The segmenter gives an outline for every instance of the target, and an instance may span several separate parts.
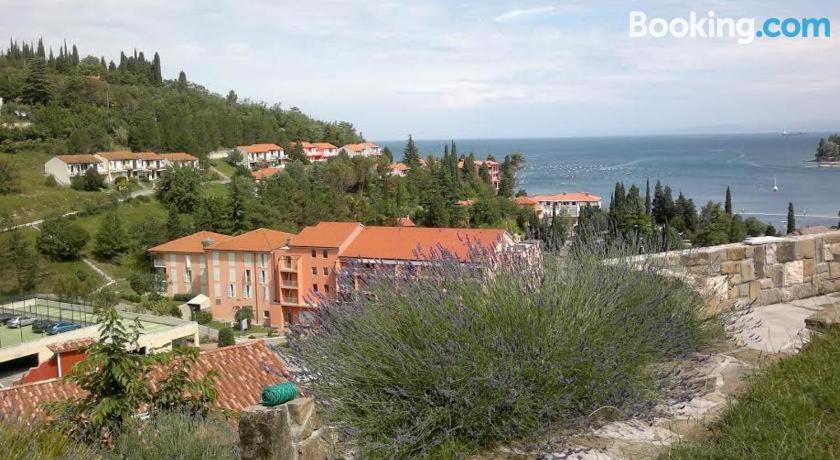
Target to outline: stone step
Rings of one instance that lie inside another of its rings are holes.
[[[805,319],[806,328],[813,331],[823,332],[833,328],[840,328],[840,303],[835,303],[833,304],[827,305],[819,312],[813,314]]]

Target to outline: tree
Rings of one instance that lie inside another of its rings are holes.
[[[719,203],[709,201],[703,208],[700,215],[699,228],[692,239],[693,243],[699,246],[709,246],[730,243],[731,216],[722,211]]]
[[[247,321],[246,329],[250,328],[254,319],[254,309],[250,306],[244,306],[236,309],[234,318],[236,322],[240,324],[244,321]]]
[[[40,273],[40,266],[38,257],[30,242],[24,238],[22,232],[18,229],[13,229],[9,234],[9,238],[7,242],[4,260],[5,259],[12,273],[12,277],[16,282],[19,294],[21,293],[32,290],[35,286]]]
[[[226,102],[229,104],[236,104],[238,100],[238,96],[236,92],[234,90],[230,90],[226,97]]]
[[[34,58],[29,60],[29,69],[21,90],[21,97],[24,102],[31,104],[47,104],[51,98],[50,85],[47,76],[46,62],[41,58]]]
[[[793,203],[789,202],[787,214],[787,222],[786,233],[789,234],[793,233],[796,229],[795,215]]]
[[[110,260],[128,250],[128,238],[116,209],[105,214],[95,237],[94,253],[99,257],[103,259]]]
[[[240,165],[244,161],[244,157],[241,151],[237,148],[232,148],[234,149],[229,150],[227,155],[224,161],[232,166]]]
[[[97,172],[95,168],[89,167],[83,175],[74,177],[71,182],[71,189],[83,191],[97,191],[105,188],[106,184],[103,176]]]
[[[163,81],[162,76],[161,61],[158,52],[155,52],[153,59],[152,68],[152,84],[157,86],[161,85]]]
[[[179,73],[178,82],[178,88],[183,90],[184,88],[185,90],[188,86],[188,82],[187,77],[184,71],[180,71]]]
[[[229,327],[224,327],[219,329],[218,336],[218,347],[225,347],[235,345],[235,338],[233,329]]]
[[[412,168],[416,168],[420,166],[420,156],[419,151],[413,138],[410,134],[407,143],[404,150],[403,162]]]
[[[730,215],[732,215],[733,214],[732,209],[732,200],[730,188],[731,187],[727,186],[725,196],[725,212]]]
[[[254,198],[253,181],[249,178],[238,176],[231,177],[229,192],[230,212],[229,222],[232,233],[239,233],[249,229],[249,224],[251,208],[251,204]]]
[[[96,299],[95,308],[100,334],[98,341],[87,350],[86,358],[74,367],[67,378],[82,390],[84,396],[51,404],[47,409],[52,418],[51,423],[58,431],[83,442],[108,445],[142,409],[154,415],[162,411],[182,412],[189,415],[206,415],[219,395],[214,383],[218,372],[212,371],[199,380],[190,378],[189,373],[198,358],[198,348],[182,347],[170,352],[142,355],[136,352],[142,324],[138,320],[128,325],[114,307],[116,297],[107,289]]]
[[[82,251],[90,238],[90,236],[84,228],[76,222],[64,217],[57,217],[45,219],[41,226],[41,230],[37,236],[36,243],[39,252],[55,260],[74,260],[79,259]]]
[[[169,205],[166,223],[166,235],[169,240],[176,239],[187,235],[192,232],[193,228],[187,220],[185,216],[178,212],[178,208],[174,205]]]
[[[9,194],[21,192],[22,186],[20,172],[18,168],[11,159],[6,156],[2,156],[0,159],[0,195],[4,195]]]
[[[388,163],[393,163],[394,159],[393,154],[389,147],[385,146],[382,151],[382,157],[386,159]]]
[[[649,177],[646,181],[645,207],[645,214],[650,215],[652,210],[651,194]]]
[[[174,206],[181,213],[188,213],[193,211],[197,205],[200,194],[201,178],[200,173],[193,168],[177,167],[171,167],[166,170],[158,181],[156,189],[156,197],[167,207]]]

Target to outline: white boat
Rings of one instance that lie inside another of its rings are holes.
[[[774,175],[774,184],[772,188],[772,191],[776,192],[780,189],[779,188],[777,184],[776,178]]]

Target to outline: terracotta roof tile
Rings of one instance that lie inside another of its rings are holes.
[[[269,229],[261,228],[233,237],[209,246],[208,249],[215,250],[244,251],[265,252],[285,246],[288,240],[296,236],[293,234]]]
[[[410,217],[406,216],[407,217],[400,217],[397,222],[397,225],[401,227],[416,227],[416,225],[412,220]]]
[[[410,169],[410,167],[404,163],[400,162],[396,162],[398,163],[393,163],[389,166],[391,170],[402,171],[406,171]]]
[[[80,338],[82,339],[71,340],[47,345],[47,348],[54,353],[63,353],[71,351],[85,350],[95,343],[96,343],[96,340],[92,338]]]
[[[224,241],[232,238],[231,236],[207,231],[202,231],[178,239],[167,242],[149,249],[148,252],[169,253],[196,253],[200,254],[204,253],[204,247],[203,242],[208,239],[218,242]]]
[[[555,202],[559,201],[582,202],[596,202],[601,201],[601,197],[590,194],[586,192],[570,193],[564,193],[554,194],[533,195],[528,197],[536,201],[551,201]]]
[[[272,151],[282,151],[283,149],[279,146],[275,144],[266,143],[264,144],[255,144],[244,146],[238,146],[238,149],[248,153],[262,153]]]
[[[341,254],[341,257],[372,259],[399,260],[421,260],[442,249],[461,260],[469,260],[470,248],[478,246],[487,249],[494,249],[506,237],[506,231],[501,229],[424,228],[420,227],[366,227]]]
[[[187,153],[181,152],[177,152],[173,153],[164,153],[159,155],[166,160],[173,161],[198,161],[198,158],[194,156]]]
[[[328,247],[337,248],[342,246],[351,237],[364,227],[361,223],[355,222],[321,222],[316,225],[304,228],[291,242],[291,246],[318,247]]]
[[[337,147],[330,143],[322,142],[317,142],[312,144],[315,148],[320,150],[325,149],[337,149]]]
[[[75,155],[59,155],[55,157],[67,164],[93,164],[100,163],[100,160],[93,155],[87,154],[79,154]]]
[[[142,152],[120,151],[114,151],[112,152],[99,152],[96,154],[110,161],[127,160],[135,160],[140,159],[150,161],[163,159],[164,158],[154,152]]]
[[[190,374],[193,379],[202,378],[210,369],[217,369],[218,375],[215,381],[218,392],[217,407],[237,411],[258,403],[263,389],[267,386],[287,381],[288,377],[281,359],[262,341],[256,341],[222,348],[201,353],[197,362],[192,368]],[[0,389],[0,415],[12,416],[43,415],[42,404],[84,396],[84,392],[66,379],[54,379]]]
[[[272,176],[278,173],[281,169],[277,167],[270,167],[266,168],[260,169],[251,173],[253,178],[256,180],[261,180]]]

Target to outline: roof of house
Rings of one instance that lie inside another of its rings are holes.
[[[525,196],[519,196],[514,199],[514,200],[517,205],[533,205],[537,204],[537,199],[536,201],[533,197]]]
[[[74,155],[58,155],[56,158],[67,164],[95,164],[101,161],[93,155],[87,154],[76,154]]]
[[[198,158],[194,156],[187,153],[181,152],[176,152],[172,153],[164,153],[159,155],[167,160],[172,161],[198,161]]]
[[[261,228],[232,237],[208,246],[208,249],[215,250],[264,252],[285,246],[290,238],[295,238],[294,234],[263,228]]]
[[[410,169],[410,167],[404,163],[402,162],[391,163],[390,168],[391,170],[404,171],[406,171]]]
[[[47,348],[54,353],[63,353],[73,351],[84,350],[96,343],[95,339],[88,337],[89,338],[84,338],[55,343],[47,345]]]
[[[300,144],[303,149],[309,149],[314,148],[313,144],[307,141],[301,141],[297,142],[292,142],[290,143],[290,147],[294,148],[297,144]]]
[[[266,143],[264,144],[255,144],[244,146],[238,146],[238,150],[239,149],[248,153],[262,153],[272,151],[279,151],[284,150],[276,144]]]
[[[255,180],[261,180],[267,178],[276,174],[281,170],[277,167],[268,167],[251,172],[252,176]]]
[[[267,386],[287,381],[288,377],[283,364],[277,355],[262,341],[253,341],[248,343],[221,348],[201,353],[196,363],[190,370],[190,376],[194,379],[202,378],[213,368],[219,373],[214,382],[218,391],[217,408],[238,411],[259,402],[262,390]],[[79,398],[85,395],[83,391],[66,379],[53,379],[5,388],[0,388],[0,415],[13,416],[17,415],[24,416],[31,414],[37,415],[42,414],[42,404],[70,398]]]
[[[114,151],[110,152],[99,152],[96,154],[110,161],[129,160],[135,160],[140,159],[148,161],[159,160],[165,159],[163,157],[154,152],[142,152],[120,151]]]
[[[330,143],[322,142],[315,142],[317,143],[313,143],[313,146],[318,149],[337,149],[337,147]]]
[[[372,259],[399,260],[422,260],[436,255],[435,253],[443,250],[461,260],[469,260],[471,248],[493,249],[504,238],[506,231],[502,229],[425,228],[421,227],[366,227],[342,253],[341,257]]]
[[[407,217],[400,217],[397,221],[397,225],[401,227],[415,227],[416,225],[413,221],[409,216],[405,216]]]
[[[601,197],[586,192],[568,193],[564,193],[554,194],[534,195],[527,197],[536,202],[546,201],[547,202],[596,202],[601,201]]]
[[[366,149],[371,148],[375,148],[379,147],[377,144],[368,142],[353,144],[348,144],[342,147],[347,150],[358,152],[364,151]]]
[[[167,242],[149,249],[148,252],[171,253],[195,253],[200,254],[204,252],[204,246],[203,242],[208,239],[214,242],[218,242],[227,240],[231,238],[230,236],[213,232],[205,231],[201,231],[196,233]]]
[[[317,247],[329,247],[338,248],[348,240],[357,229],[365,227],[360,222],[321,222],[316,225],[304,228],[299,234],[292,239],[291,246]]]

